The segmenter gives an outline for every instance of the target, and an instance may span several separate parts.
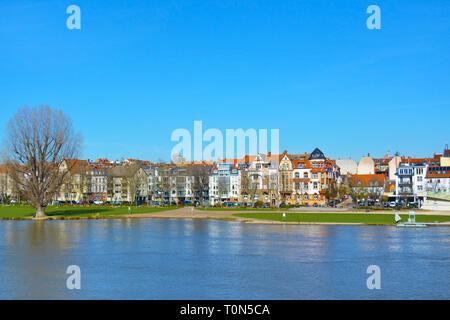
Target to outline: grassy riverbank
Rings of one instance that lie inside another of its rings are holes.
[[[394,224],[394,214],[390,215],[391,214],[361,213],[307,213],[287,212],[285,218],[283,218],[282,213],[260,212],[256,213],[243,213],[233,214],[233,216],[252,219],[285,222],[312,223],[357,223],[377,225],[390,225]],[[416,217],[416,222],[450,222],[450,216],[440,215],[422,215],[418,214]],[[408,220],[408,215],[402,214],[400,215],[403,222]]]
[[[62,218],[73,219],[77,218],[100,217],[104,218],[113,217],[118,217],[130,214],[128,207],[122,206],[123,207],[100,206],[50,206],[46,208],[46,213],[49,217],[56,218]],[[13,205],[11,206],[0,206],[0,219],[25,219],[30,218],[35,214],[35,209],[30,206],[25,206]],[[175,209],[171,207],[165,207],[161,208],[155,207],[135,207],[131,206],[131,214],[153,213]]]

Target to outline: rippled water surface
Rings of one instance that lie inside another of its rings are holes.
[[[450,227],[433,227],[421,229],[401,229],[385,226],[346,226],[252,225],[234,222],[207,220],[126,219],[120,220],[50,221],[42,222],[20,221],[0,221],[0,299],[7,299],[393,299],[449,299],[450,259]],[[66,290],[66,267],[77,264],[81,269],[81,290]],[[365,284],[369,275],[365,272],[369,265],[378,265],[381,269],[381,290],[369,290]]]

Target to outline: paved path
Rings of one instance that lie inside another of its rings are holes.
[[[126,215],[127,218],[150,218],[195,219],[215,219],[230,220],[255,224],[305,224],[312,225],[310,224],[327,225],[360,225],[363,223],[341,223],[333,222],[329,223],[321,222],[286,222],[267,220],[260,219],[244,218],[233,216],[233,214],[242,213],[273,212],[277,211],[250,211],[246,210],[240,211],[227,211],[205,210],[197,210],[192,207],[184,207],[184,208],[145,214],[136,214]],[[445,213],[435,212],[415,212],[418,214],[427,214],[450,215],[450,212]],[[381,212],[373,212],[370,214],[389,214],[394,216],[393,211],[385,211]],[[339,211],[343,213],[367,213],[363,211]],[[407,210],[399,213],[403,214],[407,214]],[[312,210],[308,211],[301,211],[304,212],[312,212]],[[337,211],[336,214],[340,214]]]

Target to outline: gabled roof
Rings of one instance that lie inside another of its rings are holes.
[[[314,150],[309,157],[309,160],[326,160],[326,158],[322,151],[320,149],[316,148]]]
[[[133,177],[141,167],[138,165],[135,165],[131,166],[121,166],[112,168],[108,170],[108,172],[111,176],[116,177]]]
[[[359,174],[355,175],[352,175],[349,177],[351,182],[353,186],[371,187],[375,186],[382,187],[384,186],[385,179],[385,175],[383,174]]]

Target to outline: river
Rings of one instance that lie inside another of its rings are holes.
[[[420,229],[398,229],[392,226],[262,225],[213,220],[151,219],[120,219],[114,220],[42,221],[0,221],[0,299],[389,299],[449,299],[450,277],[450,227],[432,227]],[[81,273],[81,290],[66,289],[67,268],[71,265],[79,266]],[[367,268],[371,265],[379,265],[381,289],[369,290],[366,283],[368,277]]]

